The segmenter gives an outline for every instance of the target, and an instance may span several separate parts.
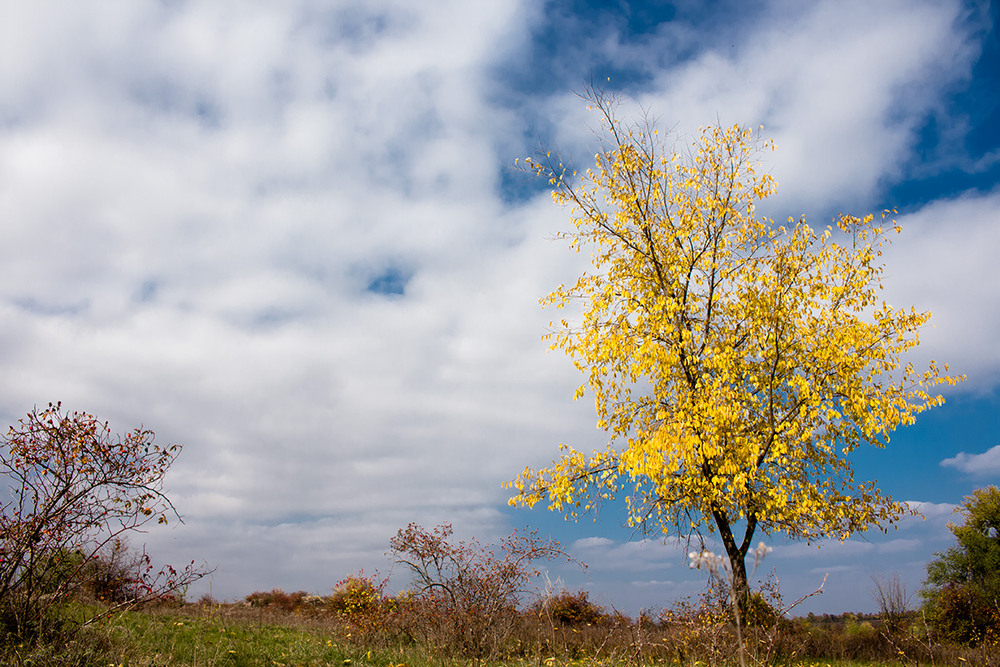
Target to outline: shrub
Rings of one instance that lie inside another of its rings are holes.
[[[377,574],[367,577],[360,573],[348,577],[338,583],[331,596],[327,599],[325,607],[336,614],[345,623],[350,639],[356,644],[360,644],[368,647],[384,645],[401,634],[398,619],[399,600],[385,595],[384,590],[388,578],[379,579]]]
[[[941,639],[971,646],[1000,644],[1000,609],[990,603],[977,591],[971,587],[957,584],[949,584],[937,590],[927,611],[926,616],[928,623]]]
[[[765,596],[761,591],[752,591],[749,595],[746,604],[746,608],[742,619],[745,625],[749,628],[770,628],[778,624],[782,617],[778,610]]]
[[[191,564],[180,572],[167,567],[155,574],[148,555],[131,557],[120,538],[154,520],[165,524],[169,515],[177,516],[176,510],[161,490],[163,477],[180,451],[179,445],[163,446],[154,443],[154,432],[140,428],[122,436],[113,434],[108,426],[87,413],[62,411],[60,404],[51,404],[44,410],[35,409],[11,428],[0,444],[0,482],[12,492],[14,499],[0,506],[0,616],[5,630],[19,637],[37,636],[55,606],[71,598],[89,594],[112,604],[112,610],[173,591],[205,575]],[[94,617],[79,622],[83,625],[93,621]],[[109,613],[105,607],[97,615]]]
[[[278,587],[267,592],[256,591],[246,596],[245,601],[252,607],[262,608],[265,607],[274,607],[289,612],[294,611],[303,605],[303,601],[309,594],[304,591],[298,591],[291,593],[287,593]]]
[[[534,611],[549,618],[554,622],[562,625],[573,626],[592,624],[599,624],[608,618],[603,608],[590,600],[588,591],[580,590],[574,593],[563,590],[558,593],[538,600],[532,607]]]
[[[329,609],[349,618],[367,615],[380,611],[385,602],[382,591],[385,582],[377,584],[370,578],[366,578],[359,574],[350,576],[338,582],[328,603]]]
[[[557,541],[539,538],[535,532],[524,534],[515,533],[504,539],[495,547],[484,546],[475,541],[453,543],[450,539],[453,531],[450,524],[442,524],[430,531],[412,523],[400,530],[390,543],[396,562],[407,566],[412,571],[415,590],[406,607],[409,633],[435,646],[446,647],[453,652],[470,657],[497,658],[518,620],[517,608],[526,583],[539,572],[532,563],[561,557],[569,559]]]
[[[910,597],[907,593],[905,584],[897,573],[887,578],[873,577],[874,587],[873,593],[879,608],[885,630],[888,634],[893,636],[900,635],[907,631],[910,621],[911,614],[909,609]]]

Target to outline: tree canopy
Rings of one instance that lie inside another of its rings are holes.
[[[756,530],[808,539],[831,535],[842,538],[873,525],[884,527],[911,511],[869,482],[856,481],[847,454],[861,445],[885,446],[893,429],[912,423],[917,414],[944,401],[934,386],[960,381],[932,362],[924,371],[903,362],[902,355],[918,344],[918,331],[931,314],[889,306],[881,297],[882,250],[899,227],[886,212],[879,216],[838,216],[835,228],[813,230],[802,218],[780,225],[757,215],[756,206],[775,192],[776,184],[757,161],[773,144],[741,126],[704,128],[688,150],[674,150],[650,121],[627,125],[615,116],[616,100],[598,92],[590,98],[605,128],[595,166],[580,178],[553,157],[528,162],[530,170],[549,179],[555,203],[570,208],[574,229],[562,235],[573,250],[592,252],[593,270],[556,289],[541,302],[558,310],[581,301],[582,321],[561,320],[549,337],[553,349],[562,349],[587,377],[575,396],[593,392],[599,426],[611,435],[607,449],[586,453],[561,444],[562,455],[544,470],[525,469],[510,485],[516,492],[510,504],[532,506],[544,499],[551,509],[572,515],[624,495],[630,524],[688,536],[718,530],[738,588],[746,591],[745,559]]]
[[[957,545],[937,555],[927,566],[927,586],[923,592],[932,625],[943,635],[952,640],[974,644],[984,642],[1000,645],[1000,490],[995,485],[975,490],[957,510],[966,520],[960,525],[950,523],[949,528],[955,536]]]

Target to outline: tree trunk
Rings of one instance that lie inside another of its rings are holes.
[[[748,605],[750,593],[745,560],[756,526],[756,516],[750,515],[742,544],[737,545],[728,517],[719,510],[713,510],[713,517],[719,530],[722,541],[730,564],[731,582],[733,589],[733,596],[740,613],[740,618],[744,618]]]

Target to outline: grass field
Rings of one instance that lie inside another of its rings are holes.
[[[44,644],[29,646],[8,645],[4,664],[45,667],[78,666],[124,667],[213,666],[261,666],[418,667],[434,665],[490,665],[554,667],[561,665],[739,665],[737,654],[725,636],[716,636],[719,645],[706,651],[704,641],[712,635],[689,636],[687,641],[703,643],[678,650],[676,631],[657,627],[585,626],[581,628],[549,626],[547,636],[523,627],[516,632],[503,659],[483,659],[452,654],[447,646],[434,647],[406,638],[356,637],[344,620],[330,615],[217,603],[161,606],[128,612],[83,629],[76,638],[58,652]],[[766,664],[819,667],[859,667],[863,665],[933,664],[911,658],[869,660],[763,655],[758,650],[749,656],[747,665]],[[874,635],[869,642],[847,641],[835,646],[835,633],[818,629],[831,651],[847,651],[886,643]],[[934,664],[988,664],[984,654],[942,654],[934,657]]]

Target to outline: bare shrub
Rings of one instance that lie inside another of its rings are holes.
[[[911,596],[907,594],[905,583],[900,578],[897,572],[887,577],[877,576],[872,576],[874,587],[872,593],[879,608],[885,631],[891,635],[895,636],[903,634],[909,627],[911,618],[910,605]]]
[[[472,657],[497,658],[518,621],[517,609],[528,581],[539,573],[533,563],[558,558],[571,560],[556,541],[541,538],[534,532],[523,534],[514,533],[494,547],[485,546],[474,540],[456,543],[451,541],[452,529],[450,524],[442,524],[429,531],[411,522],[405,529],[400,529],[390,543],[396,562],[408,566],[413,576],[414,593],[404,607],[409,633],[439,650]]]

